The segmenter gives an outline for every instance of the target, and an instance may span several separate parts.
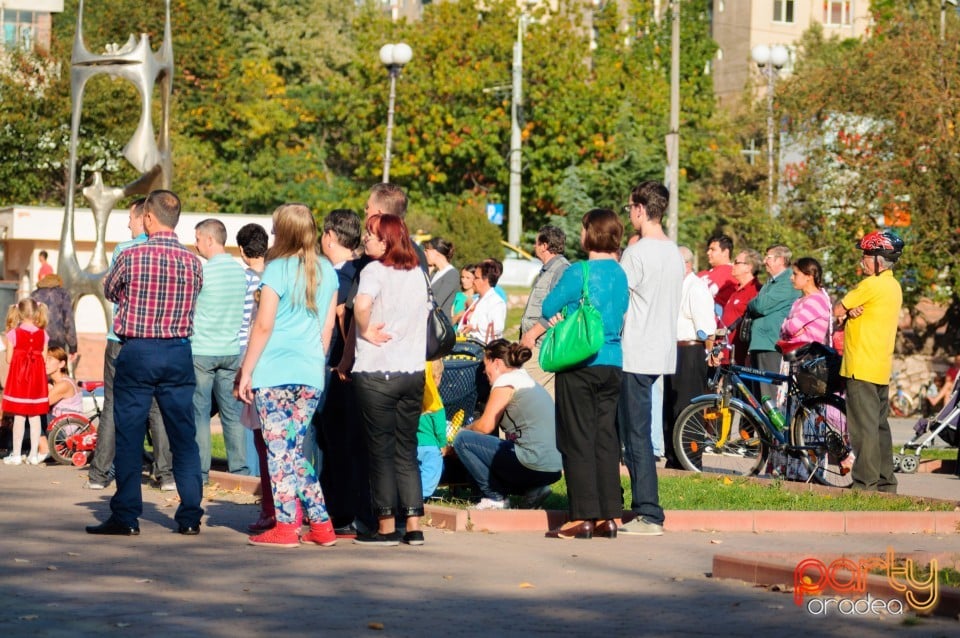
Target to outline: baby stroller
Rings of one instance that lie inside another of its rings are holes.
[[[958,417],[960,417],[960,407],[958,399],[960,395],[960,383],[956,383],[940,412],[932,419],[920,418],[914,426],[915,435],[912,440],[903,445],[899,454],[895,454],[893,459],[895,471],[906,473],[914,473],[918,470],[921,451],[924,447],[930,447],[938,435],[947,445],[956,447],[960,441],[958,434]]]

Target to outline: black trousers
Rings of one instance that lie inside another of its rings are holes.
[[[619,473],[620,447],[616,424],[617,409],[621,384],[621,369],[613,366],[590,366],[556,374],[556,410],[557,446],[562,456],[567,485],[571,520],[605,519],[618,518],[623,514],[623,497]]]
[[[417,457],[417,433],[422,404],[425,379],[424,371],[413,373],[354,373],[353,380],[368,450],[371,497],[374,515],[378,517],[396,516],[398,502],[400,515],[405,517],[420,516],[424,513],[421,482]]]
[[[673,446],[673,436],[674,426],[680,414],[690,403],[693,398],[705,393],[708,372],[704,347],[701,343],[697,345],[681,345],[677,347],[677,365],[674,375],[664,375],[663,420],[663,429],[665,449],[668,467],[680,467]]]
[[[328,511],[335,527],[346,526],[358,518],[367,528],[376,529],[376,519],[371,513],[368,462],[368,456],[364,440],[363,427],[358,412],[353,383],[341,381],[337,374],[331,374],[323,410],[316,413],[312,422],[317,432],[317,441],[322,453],[323,462],[320,479]]]

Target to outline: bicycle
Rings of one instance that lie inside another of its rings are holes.
[[[921,385],[915,395],[909,394],[904,388],[900,371],[894,371],[891,382],[896,385],[896,390],[889,398],[890,411],[894,416],[904,418],[912,416],[922,409],[925,401],[937,395],[939,391],[935,379],[930,379]]]
[[[93,408],[85,414],[77,413],[65,413],[54,419],[48,426],[48,443],[51,457],[61,464],[83,467],[87,464],[95,449],[97,438],[97,426],[102,412],[95,391],[104,385],[102,381],[77,382],[78,387],[92,399]]]
[[[833,350],[820,344],[806,344],[783,357],[790,363],[790,374],[785,375],[732,364],[719,364],[710,383],[713,393],[695,397],[678,418],[673,435],[675,453],[682,466],[690,471],[752,476],[779,476],[847,488],[852,482],[850,471],[854,457],[847,432],[845,399],[839,395],[839,359]],[[787,396],[784,429],[776,428],[746,384],[746,380],[786,386]],[[733,350],[727,339],[726,330],[720,329],[712,354],[716,360],[724,349]],[[828,363],[831,368],[830,375],[824,373]]]

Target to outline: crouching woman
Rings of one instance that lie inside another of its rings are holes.
[[[454,450],[481,490],[483,497],[476,509],[504,509],[510,494],[522,495],[520,507],[533,509],[540,506],[551,492],[549,486],[561,477],[562,460],[555,440],[555,411],[553,401],[545,389],[533,380],[521,366],[533,356],[530,348],[498,338],[484,348],[484,371],[491,384],[491,392],[482,416],[471,424],[463,427],[454,441]],[[492,435],[497,425],[504,431],[505,440]]]

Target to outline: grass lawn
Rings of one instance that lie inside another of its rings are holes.
[[[812,490],[804,490],[800,484],[788,484],[774,480],[756,480],[690,473],[679,476],[660,476],[659,481],[660,506],[668,510],[771,510],[794,511],[953,511],[954,503],[905,497],[894,497],[850,491],[839,495],[825,494]],[[544,504],[545,509],[566,510],[568,505],[565,480],[561,479],[552,486],[553,493]],[[470,503],[461,498],[454,498],[445,489],[437,490],[442,499],[439,504],[462,508],[468,507]],[[629,504],[630,486],[628,477],[622,477],[626,509]]]

